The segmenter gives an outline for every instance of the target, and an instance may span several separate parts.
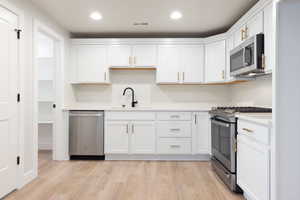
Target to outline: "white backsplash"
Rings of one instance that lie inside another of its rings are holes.
[[[231,100],[233,105],[244,106],[251,106],[268,107],[272,107],[272,79],[269,75],[268,77],[261,77],[256,80],[238,84],[230,86],[231,94]]]
[[[77,85],[72,87],[72,91],[73,95],[69,95],[68,99],[73,99],[67,105],[75,105],[115,106],[119,106],[131,103],[131,91],[127,91],[125,96],[123,96],[123,90],[127,87],[132,87],[135,91],[135,98],[138,102],[138,107],[148,107],[152,105],[164,105],[168,106],[173,105],[191,105],[195,104],[208,105],[259,106],[272,107],[272,81],[271,77],[259,78],[258,80],[232,85],[157,85],[155,79],[155,71],[143,70],[112,70],[110,76],[112,85]]]
[[[155,71],[143,70],[112,70],[110,76],[112,85],[79,85],[73,86],[74,100],[69,104],[92,105],[105,105],[120,106],[131,101],[131,92],[127,90],[125,97],[123,95],[123,90],[127,87],[132,87],[135,91],[136,100],[137,100],[140,107],[155,105],[203,104],[225,105],[230,103],[230,95],[228,95],[230,91],[229,86],[219,85],[204,86],[196,85],[157,85],[155,79]]]

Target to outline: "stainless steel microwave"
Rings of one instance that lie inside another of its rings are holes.
[[[265,64],[264,57],[264,34],[260,33],[248,39],[241,44],[230,52],[230,75],[233,76],[246,76],[264,73]]]

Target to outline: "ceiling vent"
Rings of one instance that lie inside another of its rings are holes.
[[[134,22],[133,25],[136,26],[147,26],[150,24],[147,22]]]

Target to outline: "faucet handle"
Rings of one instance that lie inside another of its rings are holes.
[[[132,103],[132,107],[135,107],[136,105],[137,103],[138,105],[138,101],[133,101]]]

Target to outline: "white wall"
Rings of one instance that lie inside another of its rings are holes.
[[[22,160],[24,164],[23,175],[24,173],[24,183],[30,181],[34,176],[33,172],[34,164],[33,160],[34,156],[33,145],[34,140],[33,129],[33,65],[33,23],[34,19],[37,19],[55,31],[63,36],[66,40],[66,44],[68,44],[69,33],[52,20],[46,15],[36,7],[28,0],[9,0],[9,2],[24,12],[24,26],[21,35],[22,39],[23,37],[25,54],[24,57],[25,61],[24,66],[24,73],[22,77],[21,87],[23,88],[24,96],[22,96],[22,100],[24,104],[24,110],[22,118],[24,121],[24,141],[20,141],[24,143],[24,149],[20,149]],[[68,55],[68,52],[65,53]]]
[[[107,86],[103,85],[77,85],[72,88],[74,97],[67,97],[72,99],[69,103],[69,105],[81,105],[83,106],[89,104],[100,105],[109,105],[118,106],[127,101],[122,97],[123,90],[128,86],[135,88],[137,100],[139,101],[139,106],[185,104],[209,104],[214,105],[225,104],[230,102],[229,90],[229,86],[210,86],[188,85],[157,85],[155,82],[155,71],[141,70],[113,70],[110,74],[112,84]],[[129,90],[128,92],[127,99],[131,97]]]
[[[230,88],[230,92],[232,105],[238,105],[253,106],[268,107],[272,107],[272,78],[273,77],[269,76],[267,77],[263,77],[257,78],[257,80],[245,82],[246,83],[240,83],[235,85],[231,85]]]
[[[276,172],[277,186],[276,190],[277,196],[277,200],[300,200],[300,133],[299,129],[300,117],[300,81],[299,77],[300,69],[300,54],[299,50],[300,38],[300,28],[299,24],[300,14],[300,0],[281,0],[278,4],[277,33],[277,64],[274,76],[275,81],[275,91],[274,95],[275,103],[275,116],[274,121],[276,140]]]

